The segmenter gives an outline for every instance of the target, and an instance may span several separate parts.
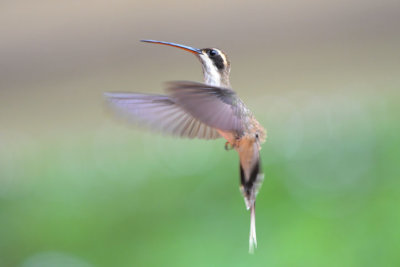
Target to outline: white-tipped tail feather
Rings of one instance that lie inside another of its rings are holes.
[[[254,253],[254,248],[257,248],[256,231],[256,224],[255,219],[256,221],[255,214],[255,204],[254,202],[250,209],[251,214],[250,221],[250,226],[249,245],[249,253],[252,254]]]

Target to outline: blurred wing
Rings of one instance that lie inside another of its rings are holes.
[[[244,121],[250,112],[238,97],[234,91],[228,88],[217,87],[200,83],[183,81],[181,82],[174,82],[168,83],[167,90],[176,103],[198,120],[206,124],[211,127],[226,131],[242,132],[244,127]]]
[[[105,93],[105,97],[110,105],[120,116],[124,117],[133,122],[144,124],[158,131],[181,137],[207,139],[215,139],[221,137],[216,130],[202,123],[194,118],[188,113],[178,106],[172,99],[167,96],[161,95],[156,95],[132,93]]]

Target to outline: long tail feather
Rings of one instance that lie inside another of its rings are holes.
[[[239,151],[240,163],[240,174],[241,190],[245,201],[246,207],[250,212],[250,223],[249,246],[249,253],[254,253],[254,249],[257,248],[256,231],[256,224],[255,205],[257,193],[260,188],[264,178],[261,168],[259,153],[259,150],[257,146],[257,143],[253,142],[246,147],[244,142],[242,149]]]
[[[256,227],[255,206],[255,202],[251,205],[250,212],[251,212],[250,219],[250,226],[249,245],[249,253],[252,254],[254,253],[254,248],[257,248],[256,231]]]

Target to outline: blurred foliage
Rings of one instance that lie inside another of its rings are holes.
[[[238,165],[236,153],[223,151],[223,140],[215,141],[181,140],[134,131],[119,124],[107,123],[94,135],[64,137],[61,143],[58,138],[30,140],[23,136],[1,136],[14,141],[1,144],[2,173],[7,179],[2,181],[0,207],[0,257],[2,266],[14,266],[23,262],[22,266],[157,266],[205,266],[246,266],[250,265],[265,266],[394,266],[399,264],[398,249],[400,213],[398,207],[400,197],[398,161],[396,157],[400,152],[397,117],[400,111],[395,101],[388,101],[384,110],[372,99],[367,103],[362,103],[371,115],[367,124],[354,121],[353,113],[334,109],[330,115],[332,129],[326,130],[327,125],[316,124],[312,131],[304,128],[289,134],[284,128],[270,128],[270,137],[262,151],[266,179],[258,198],[257,225],[259,247],[253,257],[247,254],[249,217],[238,189]],[[290,134],[302,134],[303,138],[295,151],[290,150],[285,142],[299,142]]]

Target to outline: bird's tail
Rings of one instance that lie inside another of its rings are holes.
[[[254,201],[250,208],[250,226],[249,245],[249,253],[253,254],[254,252],[254,248],[257,248],[256,231],[256,222],[255,207],[255,203]]]
[[[241,190],[243,195],[247,210],[250,210],[250,224],[249,247],[249,253],[254,253],[254,248],[257,248],[256,231],[255,204],[258,191],[260,188],[264,178],[264,176],[261,170],[260,163],[259,151],[256,146],[253,150],[255,151],[251,161],[253,164],[249,165],[249,164],[242,165],[242,162],[248,163],[248,158],[241,158],[240,163],[240,174]]]

